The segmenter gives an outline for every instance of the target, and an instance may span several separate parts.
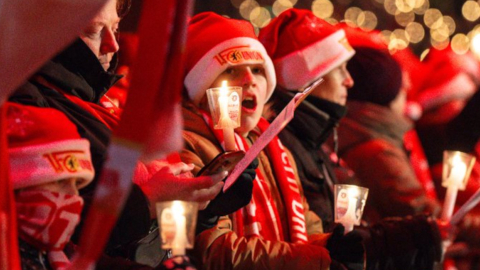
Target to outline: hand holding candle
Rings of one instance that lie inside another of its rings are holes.
[[[445,151],[444,154],[443,179],[442,185],[447,188],[441,218],[444,221],[450,221],[452,215],[456,200],[457,194],[459,189],[464,190],[474,163],[476,159],[472,156],[458,151]]]
[[[345,227],[345,234],[353,230],[354,225],[360,225],[360,221],[368,194],[368,189],[363,187],[359,187],[354,185],[334,185],[335,193],[335,222],[340,223]]]
[[[240,125],[240,109],[241,93],[242,87],[227,87],[227,81],[223,81],[221,88],[212,88],[207,90],[207,95],[211,113],[215,129],[222,129],[224,141],[224,151],[236,151],[234,129]]]
[[[170,201],[168,202],[162,202],[156,204],[157,215],[161,240],[163,249],[171,249],[174,256],[179,255],[186,255],[186,248],[193,248],[195,229],[198,209],[198,205],[196,202],[176,201]]]

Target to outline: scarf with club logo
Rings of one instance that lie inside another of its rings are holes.
[[[64,247],[68,243],[73,232],[80,219],[80,214],[83,207],[83,199],[79,196],[40,190],[34,190],[30,191],[22,191],[16,194],[16,205],[18,221],[19,236],[26,241],[39,249],[47,252],[48,259],[52,267],[57,270],[65,269],[70,263],[63,251]]]
[[[267,146],[265,150],[268,156],[286,211],[288,223],[288,228],[282,228],[280,216],[277,209],[269,186],[265,177],[259,168],[256,169],[256,177],[254,181],[252,200],[248,205],[234,213],[234,226],[236,233],[240,236],[257,236],[263,239],[273,241],[286,241],[294,243],[305,243],[308,241],[304,211],[302,199],[293,168],[282,144],[276,136]],[[223,135],[222,130],[217,130],[213,129],[213,122],[211,118],[207,113],[202,111],[203,117],[223,147]],[[238,150],[248,151],[249,147],[245,138],[235,133],[235,141]],[[262,133],[268,128],[269,122],[261,118],[257,126]]]

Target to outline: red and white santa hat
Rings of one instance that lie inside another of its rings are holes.
[[[91,182],[94,177],[94,170],[91,160],[89,141],[81,138],[75,125],[60,111],[50,108],[41,108],[11,103],[7,103],[7,133],[9,153],[11,179],[14,189],[18,189],[57,181],[69,178],[78,178],[82,180],[77,184],[77,188],[82,188]]]
[[[246,21],[227,18],[211,12],[206,12],[195,15],[191,20],[188,29],[188,35],[186,57],[186,75],[184,82],[189,98],[197,105],[199,104],[206,91],[220,74],[224,72],[228,67],[247,64],[260,64],[264,65],[267,82],[267,100],[271,96],[276,85],[276,79],[273,64],[264,47],[258,40],[256,36],[252,25]]]
[[[321,77],[348,60],[353,56],[355,52],[348,42],[344,30],[340,29],[317,17],[310,10],[290,9],[285,11],[271,21],[267,26],[260,30],[259,39],[264,45],[266,49],[273,61],[278,80],[278,84],[287,89],[292,90],[297,90],[307,86],[314,81]]]
[[[428,75],[424,78],[417,94],[416,98],[425,111],[431,110],[455,100],[468,100],[477,90],[478,84],[480,81],[480,63],[470,51],[465,54],[458,54],[453,51],[450,46],[443,50],[431,49],[424,61]]]

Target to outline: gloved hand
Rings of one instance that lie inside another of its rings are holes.
[[[196,234],[198,234],[207,229],[209,229],[215,226],[220,216],[231,214],[249,203],[252,197],[253,181],[256,176],[255,170],[259,165],[258,159],[255,159],[245,170],[239,177],[235,183],[228,189],[226,193],[220,192],[208,205],[205,209],[198,212]]]
[[[330,251],[330,257],[335,261],[344,265],[347,269],[354,270],[363,270],[365,267],[365,250],[362,238],[359,233],[355,231],[355,230],[344,235],[344,226],[338,223],[335,227],[330,237],[327,242],[326,248]]]
[[[239,177],[232,186],[228,189],[226,193],[221,192],[212,200],[204,211],[208,212],[212,215],[221,216],[230,214],[245,206],[251,201],[253,185],[253,180],[255,179],[256,175],[255,169],[257,168],[259,163],[257,158],[252,162]]]

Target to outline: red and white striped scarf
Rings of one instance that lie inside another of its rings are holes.
[[[70,240],[76,226],[80,220],[80,214],[83,207],[83,199],[77,195],[72,195],[47,191],[34,190],[30,191],[22,191],[15,195],[19,233],[20,237],[32,245],[47,252],[48,259],[53,269],[57,270],[64,269],[71,264],[63,251],[64,247]]]
[[[234,213],[234,229],[239,236],[257,236],[263,239],[273,241],[288,241],[294,243],[304,243],[308,241],[304,211],[301,194],[296,180],[294,172],[281,141],[276,137],[266,146],[266,151],[270,161],[275,178],[285,206],[288,223],[288,228],[282,228],[280,216],[277,209],[269,186],[264,175],[258,167],[256,170],[256,176],[253,189],[252,200],[248,205]],[[219,130],[213,129],[213,124],[209,115],[202,111],[203,117],[219,141],[223,144],[223,133]],[[235,134],[235,138],[237,149],[247,151],[249,147],[246,141],[242,136]],[[269,124],[265,119],[261,118],[257,126],[263,133],[268,128]]]

